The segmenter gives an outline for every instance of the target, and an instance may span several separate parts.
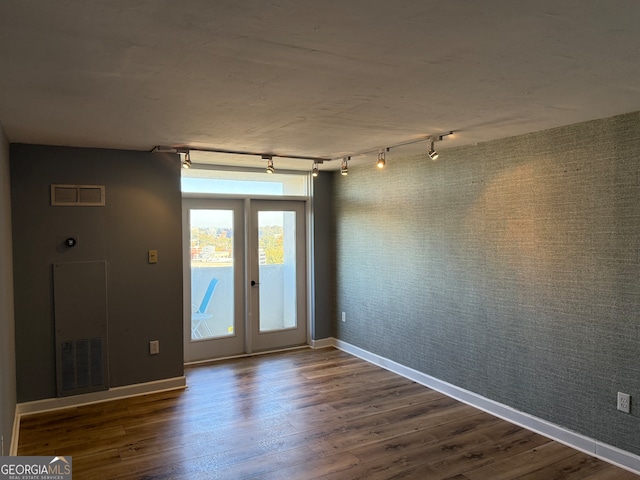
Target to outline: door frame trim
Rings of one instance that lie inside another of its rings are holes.
[[[249,316],[255,308],[259,309],[259,305],[252,305],[252,301],[256,300],[256,293],[252,286],[247,288],[249,303],[246,304],[247,319],[248,353],[268,351],[289,346],[308,345],[308,332],[310,328],[308,313],[309,290],[308,259],[307,252],[309,248],[307,226],[309,222],[308,210],[309,205],[306,201],[298,200],[285,200],[280,198],[265,200],[252,198],[247,202],[248,208],[245,212],[249,222],[246,238],[248,243],[247,277],[246,284],[248,286],[250,281],[256,279],[260,268],[255,257],[259,241],[258,228],[258,211],[288,211],[297,213],[295,229],[296,247],[296,327],[287,328],[271,331],[260,331],[260,321],[249,322]],[[277,336],[290,338],[279,346],[271,347],[263,343],[269,343],[268,338]],[[303,338],[294,338],[300,333],[300,328],[305,328]],[[297,295],[299,291],[304,291],[304,298],[300,300]],[[303,275],[298,277],[298,271],[300,267],[304,269]],[[304,252],[299,252],[298,246],[304,248]],[[302,244],[297,244],[302,236]],[[303,221],[302,225],[297,224],[299,220]],[[258,287],[258,299],[260,294],[260,287]],[[300,305],[300,301],[304,302],[304,305]]]
[[[250,220],[248,206],[252,201],[299,202],[303,203],[304,209],[305,253],[306,270],[305,279],[305,297],[306,306],[305,310],[306,322],[306,345],[295,346],[286,348],[304,348],[311,345],[315,320],[315,303],[314,262],[313,199],[313,183],[309,177],[309,196],[238,195],[182,192],[182,209],[183,213],[182,224],[184,240],[187,217],[184,214],[184,200],[201,200],[205,201],[230,200],[243,201],[244,216],[243,225],[246,234]],[[250,298],[250,290],[245,287],[243,296],[244,342],[244,353],[229,357],[222,356],[195,360],[186,360],[186,350],[183,354],[183,365],[190,365],[215,361],[225,358],[232,358],[267,353],[278,350],[254,352],[250,336],[248,310]],[[185,324],[188,319],[190,327],[190,307],[191,302],[186,295],[191,291],[187,284],[190,280],[190,266],[187,251],[188,244],[183,244],[183,268],[185,273],[183,277],[183,299],[184,303],[182,323],[183,323],[183,347],[187,342],[184,337],[188,332]],[[245,285],[250,281],[250,261],[245,261],[243,267],[243,273]],[[245,234],[245,251],[248,246],[249,236]]]
[[[226,198],[220,199],[195,197],[182,200],[182,233],[183,243],[182,247],[183,279],[183,314],[182,318],[183,346],[183,363],[203,358],[199,355],[194,356],[188,356],[189,350],[189,344],[199,344],[203,345],[207,342],[229,340],[229,337],[224,337],[209,339],[195,340],[191,339],[191,296],[192,292],[191,279],[192,275],[190,249],[190,221],[189,209],[230,209],[243,216],[239,221],[234,217],[234,230],[239,227],[239,233],[244,237],[244,204],[237,199],[230,199]],[[242,330],[245,326],[245,320],[246,314],[244,310],[245,306],[244,299],[236,296],[234,300],[234,326],[237,327],[234,333],[236,344],[234,348],[244,349],[245,336]],[[234,270],[233,285],[234,290],[238,289],[244,281],[244,253],[237,263],[236,251],[239,247],[237,239],[234,233]],[[211,206],[207,204],[212,202],[227,203],[228,205]],[[202,345],[199,350],[207,350]],[[240,267],[239,274],[235,269]],[[230,351],[222,354],[230,355]],[[192,350],[198,350],[197,346]]]

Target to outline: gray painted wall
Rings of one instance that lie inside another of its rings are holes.
[[[347,182],[336,181],[335,211],[337,236],[337,312],[346,311],[347,323],[333,321],[338,338],[489,398],[636,454],[640,454],[640,207],[640,114],[634,113],[441,152],[437,163],[422,157],[396,158],[392,152],[383,172],[371,166],[352,167]],[[637,401],[631,415],[616,411],[616,394],[619,390],[631,394]]]
[[[16,372],[15,355],[13,281],[11,230],[11,207],[9,157],[9,144],[0,123],[0,435],[3,440],[3,448],[0,454],[7,455],[10,447],[16,402]]]
[[[314,340],[324,339],[332,336],[332,330],[335,300],[335,267],[333,261],[335,257],[335,233],[332,210],[333,186],[334,177],[327,172],[313,179],[314,183],[313,199],[314,245],[315,316],[312,334]]]
[[[13,225],[17,390],[18,402],[56,397],[52,263],[98,260],[107,260],[107,302],[108,314],[110,385],[114,387],[174,377],[183,375],[182,324],[182,273],[180,168],[177,156],[137,152],[11,144],[11,180]],[[106,207],[51,207],[49,186],[53,183],[106,185]],[[68,235],[78,235],[80,244],[72,250],[60,245]],[[149,340],[160,340],[160,355],[149,356]],[[159,263],[147,264],[147,251],[158,249]]]

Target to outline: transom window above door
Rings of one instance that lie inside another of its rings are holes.
[[[182,169],[182,192],[197,194],[212,194],[252,196],[277,196],[306,197],[309,192],[309,176],[307,172],[276,173],[268,174],[264,171],[236,171],[202,168]]]

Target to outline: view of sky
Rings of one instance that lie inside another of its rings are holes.
[[[233,224],[233,210],[199,209],[191,209],[190,216],[190,221],[191,227],[206,228],[232,228]],[[263,225],[272,225],[283,226],[283,212],[260,211],[260,223]]]

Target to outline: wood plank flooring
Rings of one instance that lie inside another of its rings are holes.
[[[20,428],[18,455],[72,455],[74,479],[321,479],[325,480],[382,479],[449,479],[453,480],[552,479],[626,480],[640,477],[494,417],[336,349],[308,349],[219,362],[186,369],[188,389],[95,404],[23,417]]]

